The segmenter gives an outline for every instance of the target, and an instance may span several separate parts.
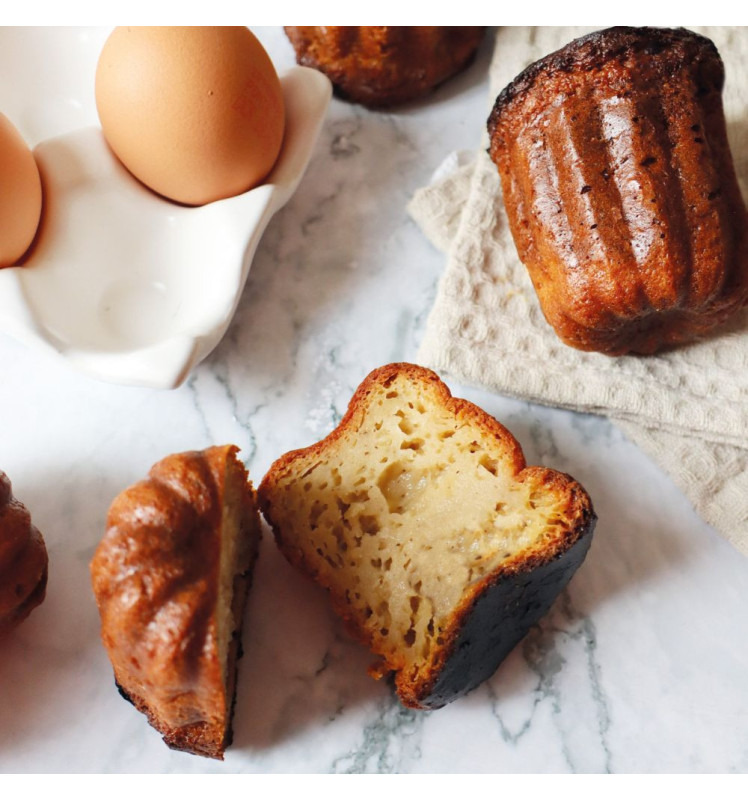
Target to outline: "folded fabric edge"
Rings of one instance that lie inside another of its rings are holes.
[[[696,513],[742,554],[748,556],[748,506],[745,502],[748,492],[748,448],[709,442],[699,438],[673,434],[659,429],[649,428],[633,422],[612,418],[612,422],[624,433],[629,440],[643,451],[664,471],[689,499]]]

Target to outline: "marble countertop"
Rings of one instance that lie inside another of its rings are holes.
[[[0,644],[0,772],[745,772],[748,768],[748,614],[748,562],[697,517],[674,483],[607,421],[499,397],[449,381],[453,393],[474,400],[510,428],[524,448],[528,460],[572,473],[589,490],[600,519],[589,557],[545,619],[529,633],[489,681],[466,697],[435,713],[403,709],[388,685],[365,674],[371,655],[348,639],[319,589],[294,572],[265,535],[247,613],[232,745],[222,763],[170,751],[137,711],[118,696],[99,636],[99,622],[87,570],[112,498],[168,453],[228,442],[237,443],[256,483],[277,455],[320,439],[338,422],[354,389],[371,369],[394,360],[414,360],[444,262],[406,214],[406,203],[452,150],[478,148],[489,104],[486,73],[491,51],[487,44],[471,68],[425,101],[391,113],[373,113],[334,99],[307,174],[290,204],[273,219],[260,245],[234,321],[223,341],[179,390],[159,391],[104,384],[72,371],[67,364],[0,336],[0,464],[45,537],[51,558],[47,600]],[[292,50],[279,29],[256,29],[280,70],[293,64]],[[60,91],[65,124],[91,124],[91,99]],[[42,111],[14,120],[31,139],[56,133]],[[95,59],[106,32],[71,30],[71,42]],[[13,120],[15,99],[1,88],[0,109]]]

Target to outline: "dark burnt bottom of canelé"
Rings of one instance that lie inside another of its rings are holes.
[[[568,549],[539,565],[528,564],[527,569],[501,577],[479,595],[465,616],[464,622],[445,662],[425,695],[408,699],[406,704],[420,709],[437,709],[470,692],[492,676],[502,662],[535,624],[547,613],[555,600],[567,585],[584,560],[590,547],[597,517],[591,510],[576,541]]]

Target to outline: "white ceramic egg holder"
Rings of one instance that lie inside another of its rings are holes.
[[[280,156],[266,182],[244,194],[199,207],[184,207],[160,198],[134,179],[111,153],[99,128],[85,128],[40,143],[34,151],[44,184],[43,222],[29,257],[22,266],[0,270],[0,328],[26,344],[62,355],[72,366],[108,382],[172,389],[183,382],[191,370],[215,348],[227,329],[239,301],[257,245],[271,217],[292,197],[307,167],[331,98],[331,84],[324,74],[298,66],[281,78],[286,111],[286,127]]]

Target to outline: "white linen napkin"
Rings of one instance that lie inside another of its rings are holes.
[[[578,351],[563,344],[545,321],[527,272],[518,258],[504,211],[497,170],[483,149],[467,161],[452,155],[453,169],[416,193],[408,210],[434,245],[447,252],[447,263],[419,352],[420,362],[461,381],[544,404],[607,415],[666,471],[689,497],[699,513],[739,550],[748,555],[748,309],[736,316],[727,327],[707,339],[660,355],[611,357]],[[724,61],[727,77],[724,97],[730,142],[744,196],[748,185],[748,28],[693,28],[714,40]],[[577,28],[501,28],[497,33],[490,77],[491,92],[486,117],[497,94],[523,67],[592,29]]]

